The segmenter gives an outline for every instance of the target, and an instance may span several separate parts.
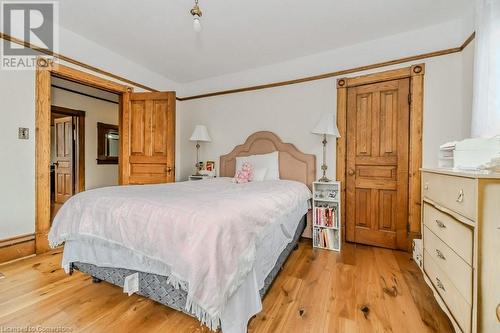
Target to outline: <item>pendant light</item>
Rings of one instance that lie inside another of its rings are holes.
[[[198,5],[198,0],[195,0],[195,3],[193,7],[190,11],[190,12],[193,17],[193,28],[195,32],[200,32],[201,30],[201,24],[200,19],[202,15],[202,13]]]

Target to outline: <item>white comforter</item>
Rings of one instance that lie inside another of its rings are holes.
[[[143,255],[165,263],[170,269],[171,283],[188,291],[187,310],[193,313],[204,323],[213,329],[217,328],[227,300],[243,281],[254,265],[257,242],[269,224],[282,223],[284,212],[310,199],[310,192],[304,184],[291,181],[271,181],[236,184],[229,178],[220,178],[215,180],[156,185],[110,187],[86,191],[72,197],[60,210],[55,219],[49,235],[50,245],[55,246],[67,240],[98,239],[124,246]]]

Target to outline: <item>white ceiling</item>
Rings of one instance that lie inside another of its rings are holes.
[[[195,0],[149,0],[145,1],[129,0],[60,0],[60,21],[61,25],[172,80],[183,83],[271,64],[291,59],[420,28],[459,18],[472,10],[473,1],[467,0],[246,0],[200,0],[199,4],[203,12],[202,23],[203,30],[199,35],[192,30],[192,20],[189,11]]]

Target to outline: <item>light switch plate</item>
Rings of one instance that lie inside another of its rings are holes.
[[[29,128],[24,128],[20,127],[18,130],[18,137],[19,139],[28,140],[29,138]]]

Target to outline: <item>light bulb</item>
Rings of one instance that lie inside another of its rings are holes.
[[[200,17],[197,15],[193,15],[194,18],[193,23],[193,28],[195,32],[200,32],[201,30],[201,26]]]

